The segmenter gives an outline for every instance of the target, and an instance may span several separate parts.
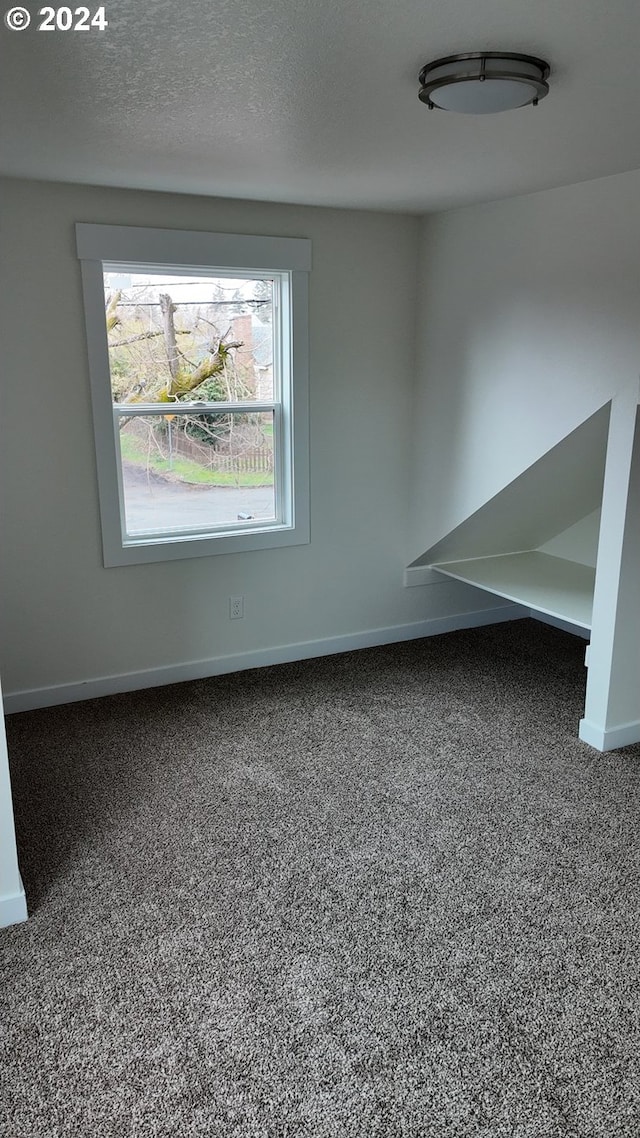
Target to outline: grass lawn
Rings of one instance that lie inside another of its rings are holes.
[[[123,460],[161,474],[165,474],[172,480],[190,484],[198,484],[211,486],[256,487],[273,485],[273,472],[222,472],[214,471],[182,456],[174,456],[171,463],[156,450],[148,448],[133,435],[121,431],[120,438],[121,453]]]

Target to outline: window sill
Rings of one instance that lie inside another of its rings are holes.
[[[109,542],[110,551],[104,550],[104,567],[113,567],[201,557],[215,555],[233,554],[308,544],[310,540],[308,528],[299,525],[295,527],[275,525],[246,531],[234,531],[221,535],[209,536],[200,534],[161,538],[152,538],[142,536],[138,539],[128,539],[118,545],[114,542]]]

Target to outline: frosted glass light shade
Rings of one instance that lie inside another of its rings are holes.
[[[478,53],[447,57],[425,65],[420,74],[421,89],[418,96],[431,109],[436,108],[470,114],[491,114],[536,103],[548,93],[547,79],[550,69],[545,61],[525,55],[497,53]]]

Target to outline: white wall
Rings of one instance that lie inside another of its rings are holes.
[[[597,509],[570,527],[539,547],[541,551],[553,556],[562,557],[595,568],[597,560],[598,544],[601,514],[601,510]]]
[[[369,212],[339,211],[9,180],[2,183],[2,364],[5,377],[2,452],[5,494],[2,539],[2,670],[7,694],[37,689],[25,706],[41,703],[38,691],[100,678],[175,666],[375,630],[410,625],[452,609],[448,589],[403,589],[402,574],[407,558],[411,392],[414,370],[418,219]],[[75,253],[73,225],[78,221],[309,237],[314,242],[311,280],[311,542],[310,546],[104,570],[102,561],[79,267]],[[228,596],[245,594],[245,620],[229,622]],[[478,607],[471,589],[452,605],[459,610]]]
[[[640,369],[640,171],[492,204],[442,214],[423,221],[421,237],[419,351],[414,408],[414,449],[410,550],[412,559],[418,557],[528,467],[622,387],[634,381]]]
[[[26,901],[18,867],[11,796],[10,778],[4,724],[3,719],[0,723],[0,928],[25,920],[27,916]]]
[[[1,653],[5,690],[9,695],[62,685],[263,651],[398,627],[400,637],[423,621],[493,603],[481,593],[452,586],[403,589],[402,569],[531,464],[638,372],[640,357],[640,173],[633,173],[425,219],[355,211],[340,211],[9,180],[2,183],[2,359],[4,374],[1,459],[3,478]],[[72,226],[76,220],[311,237],[315,263],[311,279],[311,406],[312,544],[307,547],[105,570],[102,566],[82,305]],[[246,619],[228,620],[228,595],[246,596]],[[418,287],[418,367],[415,362],[416,291]]]

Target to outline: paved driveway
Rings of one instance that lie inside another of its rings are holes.
[[[274,517],[274,487],[239,488],[227,487],[204,487],[169,481],[155,474],[123,463],[127,529],[130,534],[180,527],[198,528],[219,524],[229,524],[237,521],[239,513],[250,514],[253,518],[266,520]]]

